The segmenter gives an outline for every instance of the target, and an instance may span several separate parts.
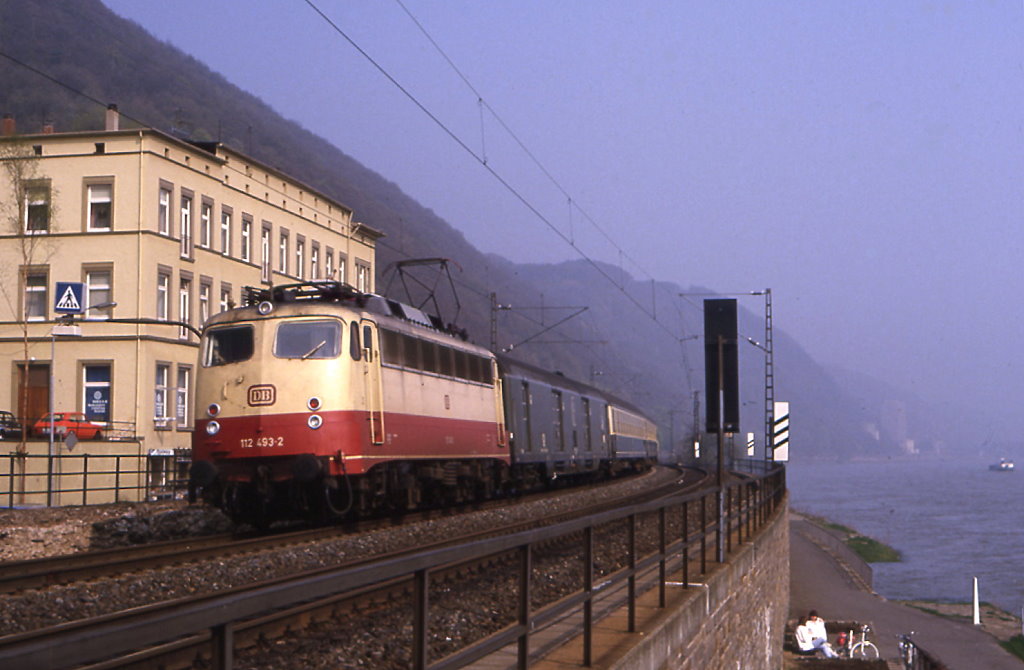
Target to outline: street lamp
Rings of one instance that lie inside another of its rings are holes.
[[[55,425],[54,393],[55,381],[55,341],[57,333],[64,336],[80,336],[80,328],[74,324],[74,314],[67,314],[60,317],[51,329],[51,351],[48,386],[49,386],[48,401],[49,426],[48,435],[47,507],[52,506],[53,490],[52,480],[53,474],[53,463],[55,447],[54,441]],[[83,313],[90,310],[107,308],[116,306],[117,302],[107,302],[85,307],[82,311]],[[63,331],[58,333],[58,327]]]
[[[765,340],[762,345],[748,337],[748,342],[765,352],[765,442],[764,446],[765,452],[765,461],[774,460],[774,371],[773,348],[773,322],[771,289],[767,288],[762,291],[756,292],[751,292],[751,295],[765,295]]]

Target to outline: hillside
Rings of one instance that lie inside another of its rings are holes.
[[[75,90],[71,91],[8,59],[0,58],[0,112],[15,114],[20,132],[37,132],[44,122],[53,122],[59,131],[101,127],[105,103],[116,102],[123,114],[142,124],[197,140],[220,140],[296,177],[354,209],[357,219],[386,233],[378,251],[378,287],[388,290],[388,266],[402,258],[447,257],[462,269],[455,272],[461,306],[459,321],[478,343],[489,345],[491,291],[501,304],[514,306],[497,314],[500,348],[515,345],[514,352],[525,360],[610,389],[645,409],[663,426],[664,441],[672,434],[680,444],[692,432],[694,390],[703,395],[703,353],[699,341],[680,341],[702,331],[699,308],[682,304],[660,306],[657,324],[640,312],[627,295],[644,305],[650,302],[651,286],[609,267],[606,274],[622,278],[616,286],[583,261],[521,267],[473,248],[459,231],[402,192],[397,186],[298,125],[280,117],[270,107],[171,46],[154,39],[140,27],[113,14],[97,0],[10,0],[0,4],[0,50]],[[869,427],[880,422],[851,397],[782,330],[775,330],[777,398],[793,402],[795,455],[841,457],[889,453],[895,445],[884,434],[874,439]],[[741,367],[744,390],[744,430],[762,434],[763,355],[754,347],[744,347]],[[741,332],[761,340],[763,317],[757,301],[742,305]],[[588,309],[545,335],[536,334],[574,311],[574,306]],[[708,289],[664,285],[668,294]]]

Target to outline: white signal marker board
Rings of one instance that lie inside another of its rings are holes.
[[[788,462],[789,458],[789,429],[790,417],[789,402],[778,401],[774,403],[773,431],[773,460],[777,462]]]

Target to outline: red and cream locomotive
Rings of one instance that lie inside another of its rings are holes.
[[[636,410],[598,390],[491,353],[444,328],[440,320],[410,306],[333,282],[313,282],[247,291],[246,305],[214,316],[206,326],[201,345],[190,492],[227,511],[233,518],[263,525],[275,519],[355,516],[483,499],[530,488],[560,476],[645,468],[657,458],[657,428]]]

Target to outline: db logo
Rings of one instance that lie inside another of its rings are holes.
[[[273,405],[276,400],[276,388],[272,385],[255,385],[248,388],[248,404],[251,406],[260,406]]]

